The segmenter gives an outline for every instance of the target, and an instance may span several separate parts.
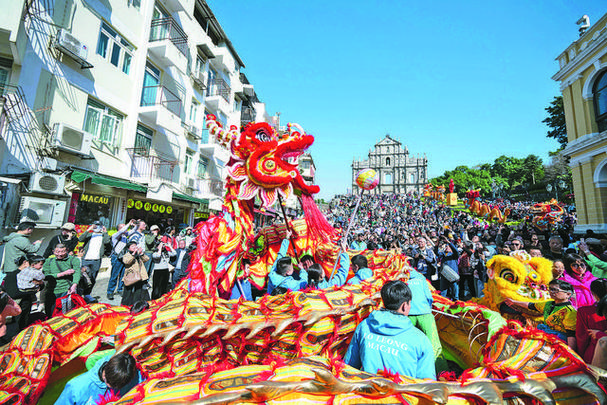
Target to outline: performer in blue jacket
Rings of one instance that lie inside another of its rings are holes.
[[[125,394],[138,383],[141,382],[135,364],[135,359],[130,355],[125,353],[121,353],[112,356],[111,354],[101,359],[87,372],[71,379],[66,385],[62,393],[55,403],[55,405],[96,405],[105,394],[112,390],[120,397]]]
[[[345,241],[342,244],[342,252],[339,254],[337,266],[338,265],[337,271],[330,280],[326,279],[324,271],[319,264],[315,263],[308,267],[308,285],[314,286],[319,289],[324,289],[335,286],[341,286],[345,284],[350,266],[350,260],[349,256],[346,252],[346,246]]]
[[[286,256],[292,231],[287,230],[285,239],[281,242],[281,247],[277,255],[276,261],[273,264],[269,273],[267,293],[271,295],[277,287],[281,287],[287,290],[294,291],[306,288],[307,286],[308,275],[306,270],[302,268],[299,273],[299,280],[294,278],[293,275],[294,270],[291,257]]]
[[[410,269],[410,277],[407,284],[410,289],[412,294],[411,307],[408,316],[414,326],[423,332],[429,339],[432,345],[436,361],[437,372],[448,370],[448,366],[442,354],[442,348],[435,320],[432,311],[433,297],[429,287],[428,280],[420,273],[414,269]]]
[[[351,262],[351,267],[355,274],[353,278],[348,281],[348,284],[358,284],[362,281],[373,276],[372,270],[368,268],[368,262],[366,257],[359,254],[352,257]]]
[[[411,290],[402,280],[388,281],[381,289],[381,296],[385,308],[371,312],[370,316],[360,323],[356,329],[343,362],[370,373],[377,373],[385,370],[405,376],[416,378],[427,378],[436,379],[434,356],[432,345],[426,335],[413,326],[407,315],[411,307]]]

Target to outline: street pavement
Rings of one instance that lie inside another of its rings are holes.
[[[109,282],[111,271],[111,263],[109,258],[104,258],[101,265],[100,270],[97,277],[96,283],[92,291],[91,295],[95,298],[101,303],[108,303],[112,305],[120,305],[121,300],[121,296],[115,293],[114,294],[114,300],[108,300],[107,295],[107,287]]]

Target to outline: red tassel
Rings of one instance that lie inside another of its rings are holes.
[[[327,221],[325,217],[316,205],[312,196],[308,194],[302,194],[301,199],[302,206],[304,213],[309,235],[311,239],[320,242],[330,242],[335,235],[335,230]]]

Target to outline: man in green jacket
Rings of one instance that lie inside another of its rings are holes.
[[[7,273],[18,270],[18,267],[15,260],[22,256],[32,253],[36,253],[40,248],[42,240],[38,240],[30,244],[29,237],[35,228],[35,224],[31,222],[22,222],[17,227],[17,231],[12,233],[4,238],[5,245],[4,250],[4,273]]]
[[[55,257],[48,258],[43,267],[43,271],[46,276],[47,282],[45,300],[45,311],[48,318],[52,316],[55,306],[56,299],[76,292],[76,288],[80,280],[81,274],[81,265],[79,257],[68,255],[66,246],[62,244],[57,244],[54,250]]]

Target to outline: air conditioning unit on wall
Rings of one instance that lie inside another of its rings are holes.
[[[86,61],[88,54],[88,48],[84,44],[65,29],[60,29],[57,36],[55,43],[55,47],[59,49],[63,52],[68,54],[78,61]]]
[[[76,155],[89,156],[92,142],[93,134],[81,130],[63,123],[56,123],[53,129],[54,137],[54,146],[62,150]]]
[[[19,208],[20,220],[35,222],[38,227],[60,227],[62,224],[65,216],[67,205],[67,201],[56,200],[36,197],[24,196],[21,200]]]
[[[65,194],[64,190],[65,184],[65,175],[52,174],[48,173],[40,172],[34,172],[30,178],[29,189],[31,192],[46,193],[46,194],[63,195]]]

